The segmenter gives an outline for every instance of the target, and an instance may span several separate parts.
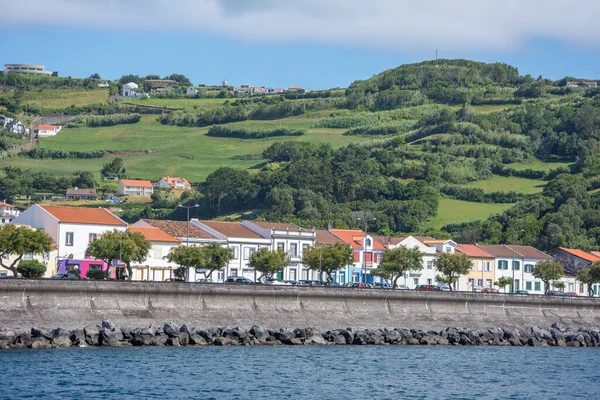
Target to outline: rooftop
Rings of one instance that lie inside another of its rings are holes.
[[[373,239],[380,243],[386,247],[392,245],[398,245],[410,236],[373,236]]]
[[[136,180],[122,179],[121,182],[122,182],[124,186],[143,187],[153,187],[153,183],[148,180]]]
[[[239,222],[210,221],[209,221],[198,221],[201,223],[218,232],[227,237],[243,238],[258,239],[262,239],[262,237],[239,223]]]
[[[180,243],[182,240],[177,239],[158,228],[154,227],[130,227],[127,229],[131,232],[137,232],[142,234],[148,240],[155,242],[165,242]]]
[[[501,244],[477,244],[476,246],[482,249],[496,257],[512,258],[513,256],[520,259],[521,255],[516,250],[516,245],[514,253],[511,245],[509,249],[509,247]]]
[[[67,207],[59,206],[39,206],[43,209],[55,217],[61,222],[70,223],[105,225],[126,226],[126,223],[104,208]]]
[[[567,248],[559,247],[559,249],[575,256],[590,262],[593,262],[600,261],[600,257],[590,253],[588,253],[578,249],[571,249]]]
[[[67,189],[66,191],[66,195],[95,195],[97,194],[96,189],[86,189],[75,188],[71,189]]]
[[[54,130],[58,127],[54,125],[40,124],[39,126],[38,124],[38,129],[43,130]]]
[[[363,249],[364,247],[363,240],[366,235],[364,231],[358,230],[349,230],[335,229],[331,229],[330,232],[332,233],[355,249]],[[379,250],[385,250],[385,248],[382,244],[375,240],[373,240],[373,248]]]
[[[317,244],[328,245],[332,245],[336,243],[345,243],[344,241],[332,233],[327,230],[323,229],[320,229],[316,230],[316,242]]]
[[[251,221],[251,223],[260,227],[264,229],[272,229],[286,231],[284,230],[295,231],[304,231],[306,230],[294,224],[288,223],[276,223],[261,221]]]
[[[458,244],[454,247],[456,251],[464,254],[472,258],[494,258],[494,255],[490,254],[483,249],[473,244]]]
[[[176,238],[184,238],[188,237],[188,223],[185,221],[157,220],[143,219],[142,221],[147,224],[154,227],[159,228],[168,234]],[[189,238],[198,239],[214,239],[212,236],[190,223],[189,226]]]

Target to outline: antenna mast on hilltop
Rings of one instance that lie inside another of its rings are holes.
[[[438,49],[436,49],[436,55],[435,59],[437,62],[438,58]]]

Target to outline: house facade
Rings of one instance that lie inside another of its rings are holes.
[[[23,261],[32,260],[36,260],[41,263],[46,265],[46,271],[42,277],[46,278],[50,277],[58,272],[57,262],[58,254],[57,247],[54,245],[50,252],[46,252],[41,254],[24,254],[21,260]],[[16,255],[11,254],[7,257],[2,257],[2,262],[6,265],[10,265],[16,259]],[[3,277],[12,276],[12,272],[4,268],[0,267],[0,278]]]
[[[317,229],[316,232],[316,245],[323,246],[330,246],[334,244],[339,243],[348,246],[348,244],[344,241],[328,230],[324,229]],[[344,285],[348,283],[352,282],[352,274],[354,266],[354,263],[352,263],[336,271],[332,274],[334,281]],[[322,280],[327,277],[322,277]]]
[[[188,87],[186,90],[186,94],[189,96],[194,96],[198,94],[198,89],[195,87]]]
[[[495,256],[487,252],[474,244],[456,244],[455,249],[455,253],[460,254],[465,254],[471,260],[472,266],[471,271],[466,275],[459,278],[459,286],[463,290],[480,291],[485,288],[493,288],[495,280],[494,268]]]
[[[104,270],[108,267],[103,261],[90,258],[86,253],[87,248],[90,243],[105,232],[116,230],[122,232],[126,231],[128,225],[119,218],[105,209],[98,208],[45,206],[34,204],[14,219],[11,223],[30,226],[37,229],[41,229],[53,239],[56,244],[57,252],[57,267],[59,271],[64,270],[67,265],[78,268],[84,277],[89,268],[99,268]]]
[[[65,196],[67,200],[96,200],[100,197],[98,197],[96,189],[84,189],[74,188],[72,189],[67,189]]]
[[[34,131],[37,137],[47,137],[54,136],[58,134],[62,128],[61,126],[52,125],[40,124]]]
[[[132,263],[132,279],[146,281],[164,281],[175,277],[174,271],[179,267],[174,263],[169,262],[166,258],[170,251],[181,244],[181,240],[177,239],[158,228],[154,227],[138,227],[130,226],[127,231],[141,233],[152,245],[147,258],[143,263]]]
[[[151,196],[153,193],[154,187],[151,181],[145,180],[135,180],[123,179],[119,181],[118,190],[118,195],[128,195],[147,196]]]
[[[600,254],[597,252],[586,252],[581,250],[561,247],[548,251],[548,253],[563,266],[566,275],[561,280],[565,281],[565,291],[575,291],[581,295],[589,295],[587,286],[576,281],[574,285],[569,285],[569,278],[574,278],[580,270],[587,268],[594,263],[600,261]],[[593,286],[594,295],[600,295],[600,285],[597,284]],[[570,290],[573,286],[575,290]]]
[[[385,247],[371,236],[360,230],[329,229],[329,231],[348,245],[353,249],[354,263],[349,269],[346,279],[349,282],[383,282],[384,278],[375,277],[371,275],[371,271],[376,268],[382,260]]]
[[[132,82],[131,82],[124,84],[122,87],[122,96],[127,97],[136,97],[137,93],[136,92],[139,87],[137,83]]]
[[[174,189],[191,190],[191,184],[184,178],[177,177],[163,176],[160,180],[157,185],[158,189]]]
[[[17,209],[12,205],[2,201],[0,201],[0,226],[9,223],[16,217],[20,214],[20,211]]]

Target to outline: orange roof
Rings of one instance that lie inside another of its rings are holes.
[[[42,124],[38,126],[38,129],[45,130],[55,130],[56,128],[56,126],[52,125],[48,125]]]
[[[154,227],[130,227],[127,229],[131,232],[137,232],[142,234],[148,240],[155,242],[169,242],[180,243],[181,241],[177,239],[158,228]]]
[[[593,262],[600,261],[600,257],[594,255],[583,251],[578,249],[571,249],[560,247],[559,248],[559,249],[566,252],[583,259],[587,261]]]
[[[127,224],[123,221],[107,210],[102,208],[69,207],[55,206],[39,206],[56,218],[61,222],[83,224],[106,225],[126,226]]]
[[[355,249],[364,249],[363,239],[366,235],[363,231],[359,230],[350,230],[332,229],[329,231]],[[385,250],[385,247],[379,242],[373,239],[372,244],[373,248],[377,250]]]
[[[6,203],[2,201],[0,201],[0,206],[9,207],[14,208],[14,206],[10,204]]]
[[[186,186],[191,186],[189,182],[185,178],[165,176],[161,178],[163,179],[171,186],[175,186],[177,182],[177,181],[181,181],[182,184]]]
[[[600,252],[596,251],[592,251],[588,252],[591,253],[591,254],[600,258]]]
[[[147,180],[134,180],[122,179],[121,182],[122,182],[124,186],[143,187],[153,187],[153,183]]]
[[[455,246],[455,250],[468,256],[474,258],[495,258],[493,255],[473,244],[458,244]]]

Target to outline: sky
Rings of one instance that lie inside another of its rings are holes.
[[[218,84],[225,79],[232,85],[248,84],[275,87],[303,86],[309,89],[346,87],[355,80],[366,79],[386,69],[409,63],[435,59],[437,49],[440,58],[463,58],[487,62],[503,62],[516,66],[522,74],[558,79],[567,76],[600,80],[600,2],[591,0],[429,0],[0,0],[0,63],[33,63],[45,65],[47,70],[58,71],[60,76],[85,77],[97,72],[105,79],[114,79],[126,74],[165,76],[174,73],[183,73],[195,84]]]

